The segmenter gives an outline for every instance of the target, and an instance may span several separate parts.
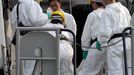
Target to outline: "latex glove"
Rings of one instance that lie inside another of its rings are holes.
[[[48,19],[51,19],[51,13],[49,13],[47,12]]]
[[[102,51],[101,46],[101,45],[98,40],[96,43],[96,49],[100,50],[101,51]]]
[[[46,11],[47,14],[49,19],[51,19],[51,16],[53,12],[51,8],[49,6]]]
[[[83,59],[87,59],[86,58],[88,54],[88,51],[83,51]]]

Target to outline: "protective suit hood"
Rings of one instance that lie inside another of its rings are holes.
[[[122,10],[121,9],[122,7],[120,2],[115,2],[117,3],[113,3],[106,6],[106,8],[111,8],[112,10],[112,11],[120,13]]]
[[[100,11],[105,10],[103,8],[99,8],[96,10],[94,10],[95,13],[100,19],[102,15],[102,12]]]

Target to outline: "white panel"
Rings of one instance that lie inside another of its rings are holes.
[[[5,39],[4,26],[3,17],[2,4],[2,0],[0,0],[0,47],[1,45],[5,46]],[[1,53],[1,46],[0,49],[0,67],[1,69],[2,59],[2,53],[1,55],[2,51]]]

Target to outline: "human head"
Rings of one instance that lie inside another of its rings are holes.
[[[93,9],[97,9],[98,8],[103,7],[102,0],[91,0],[91,4],[93,8]]]
[[[60,0],[49,0],[49,4],[51,9],[54,11],[59,10],[61,8],[61,4]]]
[[[51,18],[51,23],[58,24],[58,23],[63,24],[64,22],[65,16],[64,18],[64,13],[62,11],[58,10],[54,12],[53,11]]]

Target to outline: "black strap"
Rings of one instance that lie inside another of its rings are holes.
[[[109,39],[108,43],[113,39],[117,38],[122,37],[122,33],[118,33],[120,34],[115,34]],[[129,35],[129,33],[125,33],[125,35]]]
[[[110,39],[108,42],[109,42],[113,39],[117,38],[122,37],[122,33],[118,33],[120,34],[114,34]],[[97,38],[93,39],[91,37],[90,46],[95,42],[97,41]],[[125,35],[129,35],[129,33],[125,33]]]
[[[67,39],[67,38],[60,38],[60,40],[70,41]]]
[[[20,2],[18,2],[16,10],[17,16],[17,24],[19,24],[19,6]]]
[[[91,37],[90,46],[95,42],[97,41],[97,38],[93,39]]]
[[[17,18],[17,23],[18,27],[25,27],[27,26],[24,26],[20,20],[19,19],[19,8],[20,2],[18,2],[16,10]]]

